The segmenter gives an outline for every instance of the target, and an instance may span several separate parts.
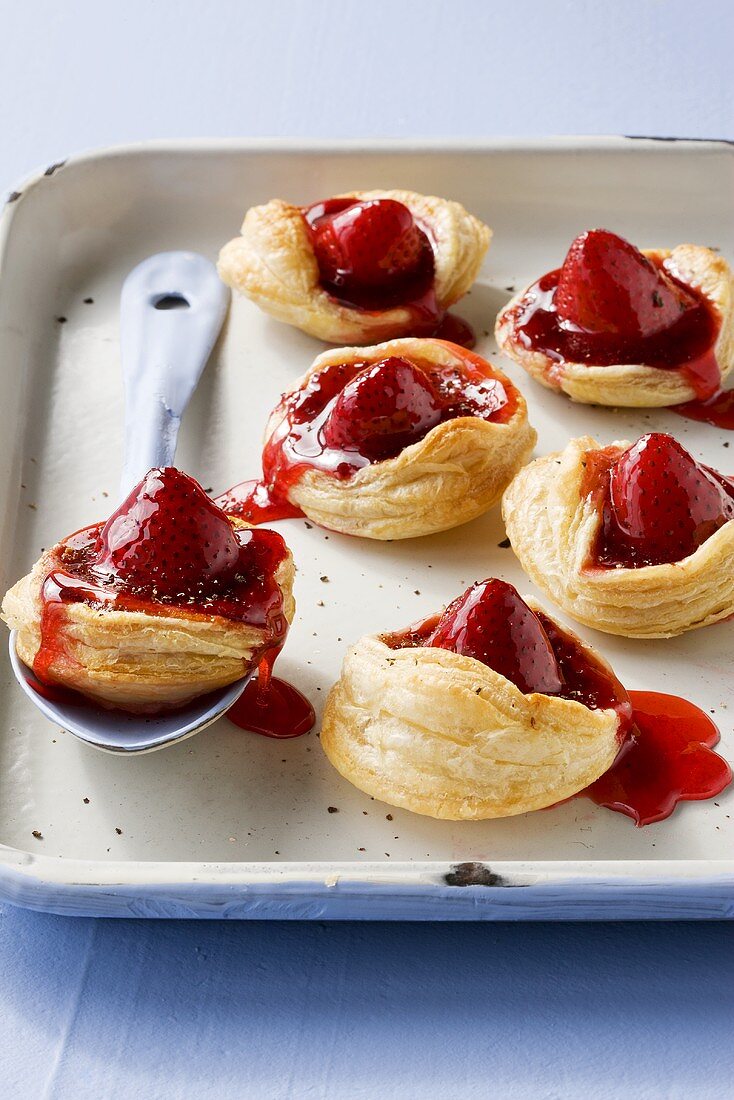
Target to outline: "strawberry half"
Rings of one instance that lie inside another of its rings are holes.
[[[440,619],[428,645],[475,658],[510,680],[524,693],[557,694],[562,690],[564,680],[548,636],[539,619],[509,583],[496,579],[489,579],[476,583],[446,608]]]
[[[153,468],[132,491],[100,532],[96,562],[97,569],[113,572],[122,581],[132,586],[149,589],[166,596],[191,594],[206,585],[230,579],[234,574],[239,560],[240,546],[228,517],[215,505],[196,481],[175,468]]]
[[[429,376],[409,361],[399,357],[390,357],[360,371],[344,388],[336,399],[324,427],[324,441],[330,448],[358,452],[372,461],[379,461],[396,455],[407,446],[423,438],[441,419],[442,413],[440,400]]]
[[[613,334],[629,338],[650,336],[673,325],[685,310],[697,306],[695,299],[674,283],[633,245],[607,230],[595,229],[583,233],[573,242],[562,267],[555,296],[556,311],[559,319],[587,332]]]
[[[734,517],[734,485],[728,479],[697,462],[672,436],[662,433],[652,433],[642,437],[619,457],[610,470],[609,493],[603,512],[599,558],[603,563],[636,566],[677,562],[689,556],[725,523]]]
[[[429,265],[432,271],[432,250],[427,237],[418,227],[407,207],[393,199],[376,199],[352,204],[334,214],[319,218],[313,229],[313,246],[322,281],[335,291],[357,298],[367,292],[383,289],[409,281]]]

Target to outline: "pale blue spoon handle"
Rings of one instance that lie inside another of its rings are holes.
[[[123,499],[151,467],[172,465],[182,415],[196,387],[223,323],[229,300],[229,292],[220,280],[212,263],[197,253],[177,251],[157,254],[140,263],[126,278],[121,295],[121,353],[125,401],[124,462],[120,492]]]

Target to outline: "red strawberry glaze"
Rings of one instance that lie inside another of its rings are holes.
[[[638,827],[660,821],[670,816],[679,801],[710,799],[719,794],[732,781],[732,772],[727,762],[712,749],[720,739],[719,731],[709,716],[692,703],[679,697],[655,692],[629,691],[634,710],[632,736],[626,741],[612,767],[581,794],[600,805],[631,817]]]
[[[437,624],[428,644],[479,660],[513,682],[524,693],[558,694],[562,692],[564,680],[549,638],[538,617],[519,596],[513,586],[496,579],[488,579],[474,585],[447,607]]]
[[[239,550],[236,571],[228,581],[207,589],[204,585],[193,592],[167,596],[148,586],[126,582],[113,573],[100,570],[97,555],[102,525],[93,525],[70,536],[62,542],[61,565],[49,573],[42,586],[43,606],[41,628],[42,641],[32,669],[41,680],[48,680],[47,672],[64,646],[57,627],[63,620],[62,605],[82,601],[97,610],[140,611],[163,618],[174,617],[182,611],[189,617],[210,618],[214,616],[245,623],[266,631],[271,644],[285,641],[287,622],[283,613],[282,593],[273,575],[288,552],[281,535],[268,530],[241,530],[236,533]]]
[[[410,317],[409,331],[414,335],[435,335],[472,348],[476,341],[475,333],[467,322],[447,314],[439,307],[435,291],[434,273],[435,259],[430,233],[418,223],[405,205],[390,198],[361,200],[343,197],[318,202],[302,209],[318,265],[322,288],[342,305],[374,314],[397,308],[408,310]]]
[[[627,693],[610,669],[542,612],[531,610],[507,582],[490,579],[474,585],[448,607],[442,616],[434,616],[403,631],[382,636],[383,643],[394,649],[422,647],[443,648],[482,660],[478,654],[483,653],[487,663],[527,693],[526,688],[544,681],[555,690],[541,692],[582,703],[591,709],[614,709],[618,715],[620,744],[630,731],[631,709]],[[494,654],[490,634],[503,640],[515,627],[513,620],[517,615],[521,632],[513,652]],[[509,616],[509,621],[503,622],[500,614],[487,618],[467,615],[467,599],[473,603],[475,598],[491,601],[492,609]],[[528,655],[522,651],[529,641],[536,650]],[[535,630],[528,630],[528,619],[534,620]]]
[[[550,377],[567,362],[601,366],[619,364],[642,364],[666,370],[679,370],[702,402],[719,392],[721,375],[715,354],[715,347],[721,323],[718,312],[704,295],[676,279],[663,263],[651,260],[661,280],[681,294],[682,309],[677,319],[664,328],[644,334],[636,324],[630,324],[630,329],[591,331],[559,317],[557,297],[563,269],[553,271],[543,276],[530,287],[508,315],[515,340],[526,349],[542,353],[551,360]]]
[[[468,595],[492,584],[503,586],[503,602],[514,593],[510,603],[521,604],[534,617],[550,645],[561,680],[560,689],[551,694],[580,702],[592,709],[613,709],[618,714],[620,751],[610,769],[576,797],[588,797],[597,804],[631,817],[638,827],[668,818],[680,801],[714,798],[731,782],[733,772],[725,760],[712,750],[719,740],[719,732],[707,714],[685,699],[653,692],[626,691],[609,668],[542,612],[531,612],[510,586],[496,581],[473,586],[443,613],[398,633],[383,635],[382,641],[392,649],[439,646],[480,659],[478,653],[492,654],[485,637],[472,636],[467,616],[451,636],[451,620]],[[523,657],[517,652],[494,661],[491,667],[505,663],[505,672],[517,685]],[[499,621],[496,633],[503,635],[508,628]],[[537,667],[537,661],[531,660],[530,667]]]
[[[32,668],[42,693],[75,697],[52,682],[52,668],[70,659],[63,640],[65,603],[84,602],[94,609],[141,612],[163,618],[184,614],[189,618],[218,618],[245,623],[266,632],[260,664],[267,666],[267,675],[261,678],[261,697],[271,681],[270,670],[288,632],[281,589],[274,576],[289,552],[282,537],[274,531],[235,528],[223,512],[216,508],[197,483],[173,468],[151,471],[107,523],[87,527],[66,538],[60,546],[58,566],[47,575],[41,589],[41,643]],[[275,723],[271,736],[283,736],[287,718],[283,704],[263,703],[257,713],[256,732],[265,732],[267,711]],[[246,704],[239,703],[240,724],[246,727]],[[281,681],[274,681],[280,696],[284,695]],[[298,732],[302,732],[303,719],[297,717]]]
[[[582,497],[591,494],[601,515],[601,522],[588,566],[606,568],[622,567],[631,568],[677,562],[689,556],[725,523],[734,519],[734,481],[699,463],[672,437],[663,433],[650,433],[625,451],[611,447],[587,453],[584,460],[586,468],[581,487]]]
[[[333,364],[314,374],[302,389],[284,396],[274,414],[278,424],[263,448],[263,479],[242,483],[218,497],[216,503],[227,512],[257,524],[303,514],[287,501],[289,491],[308,469],[317,469],[343,481],[362,467],[398,454],[406,447],[422,438],[439,423],[464,416],[477,416],[496,423],[506,423],[514,415],[518,404],[518,392],[481,357],[444,341],[444,345],[458,358],[459,364],[422,370],[419,363],[394,357],[374,363],[362,362]]]
[[[671,407],[671,410],[685,418],[707,423],[723,430],[734,431],[734,390],[720,390],[706,400],[694,401]]]

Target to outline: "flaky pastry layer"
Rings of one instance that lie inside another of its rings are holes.
[[[452,528],[481,515],[497,502],[513,475],[530,456],[538,436],[528,422],[525,401],[506,376],[493,366],[493,376],[517,394],[517,410],[506,423],[492,422],[476,417],[461,417],[438,424],[422,440],[406,448],[396,457],[364,466],[345,480],[316,469],[306,470],[288,490],[288,498],[316,523],[343,533],[380,540],[410,538]],[[464,353],[460,347],[440,340],[408,338],[380,344],[367,349],[356,347],[335,349],[320,355],[292,390],[301,389],[313,375],[333,364],[353,362],[374,363],[391,356],[404,356],[428,372],[448,366],[461,366]],[[277,409],[266,427],[266,440],[280,423],[281,416]]]
[[[590,495],[582,496],[585,454],[601,447],[589,436],[572,440],[562,452],[544,456],[520,471],[504,494],[502,508],[508,537],[525,572],[557,605],[580,622],[608,633],[637,638],[666,638],[717,622],[734,614],[734,520],[726,523],[691,555],[680,562],[635,568],[611,568],[589,567],[589,559],[601,522],[601,515]],[[626,450],[631,444],[622,440],[611,445]]]
[[[255,302],[265,312],[329,343],[366,344],[407,334],[416,323],[411,311],[402,307],[378,311],[359,310],[339,303],[322,288],[308,228],[300,208],[278,199],[247,210],[240,236],[227,243],[220,252],[218,270],[223,281]],[[434,251],[436,301],[441,310],[447,309],[467,292],[477,277],[491,238],[491,230],[456,202],[403,190],[347,192],[339,196],[361,200],[391,198],[405,205],[431,241]]]
[[[675,405],[694,400],[698,395],[679,369],[663,369],[640,364],[594,366],[587,363],[557,362],[542,352],[524,347],[518,338],[511,313],[527,293],[528,288],[513,298],[497,317],[495,335],[500,348],[545,387],[565,393],[579,403],[627,407],[659,407]],[[663,263],[664,268],[683,283],[700,291],[718,311],[721,321],[715,352],[722,379],[726,378],[734,365],[734,278],[731,268],[721,256],[706,247],[687,244],[668,250],[643,250],[644,255]]]
[[[243,623],[163,605],[161,614],[113,609],[97,609],[81,602],[65,602],[53,606],[54,658],[44,678],[82,693],[104,705],[143,714],[183,705],[195,698],[240,680],[254,668],[268,640],[265,631]],[[64,567],[60,557],[60,544],[45,552],[30,572],[7,592],[2,603],[2,619],[17,632],[16,653],[31,668],[41,645],[42,586],[50,571]],[[284,614],[291,623],[296,607],[292,595],[294,564],[289,554],[275,574],[283,594]]]
[[[619,720],[614,710],[592,710],[578,702],[537,694],[524,695],[514,684],[479,661],[437,648],[390,649],[379,636],[365,636],[347,651],[340,678],[327,699],[321,735],[323,750],[336,769],[360,790],[391,805],[436,818],[462,820],[505,817],[547,807],[582,790],[610,767],[619,749]]]

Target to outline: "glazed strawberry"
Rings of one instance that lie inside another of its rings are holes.
[[[585,232],[573,242],[562,267],[555,297],[556,310],[559,319],[587,332],[613,334],[627,338],[651,336],[673,325],[685,310],[696,306],[695,299],[674,283],[633,245],[607,230],[596,229]]]
[[[313,224],[313,246],[322,281],[333,293],[358,301],[364,295],[409,284],[426,269],[432,274],[432,250],[427,237],[418,227],[407,207],[393,199],[376,199],[363,202],[355,202],[336,212],[318,217]]]
[[[653,433],[644,436],[620,456],[610,470],[608,496],[603,509],[602,527],[596,557],[604,564],[619,564],[631,566],[654,565],[679,561],[691,554],[725,523],[734,518],[734,485],[728,479],[700,464],[672,437],[663,433]]]
[[[441,403],[429,376],[407,360],[399,357],[390,357],[362,370],[346,385],[337,398],[324,427],[324,440],[328,447],[345,451],[357,451],[372,461],[380,461],[396,455],[407,446],[423,438],[442,418]]]
[[[132,491],[100,532],[97,550],[96,569],[113,572],[120,580],[136,588],[154,589],[162,595],[190,594],[208,585],[231,579],[238,565],[240,547],[230,522],[223,512],[214,504],[195,480],[175,468],[153,468]]]
[[[489,579],[474,584],[444,611],[428,644],[477,659],[510,680],[524,693],[556,694],[561,691],[564,681],[549,638],[539,619],[509,583],[496,579]]]

